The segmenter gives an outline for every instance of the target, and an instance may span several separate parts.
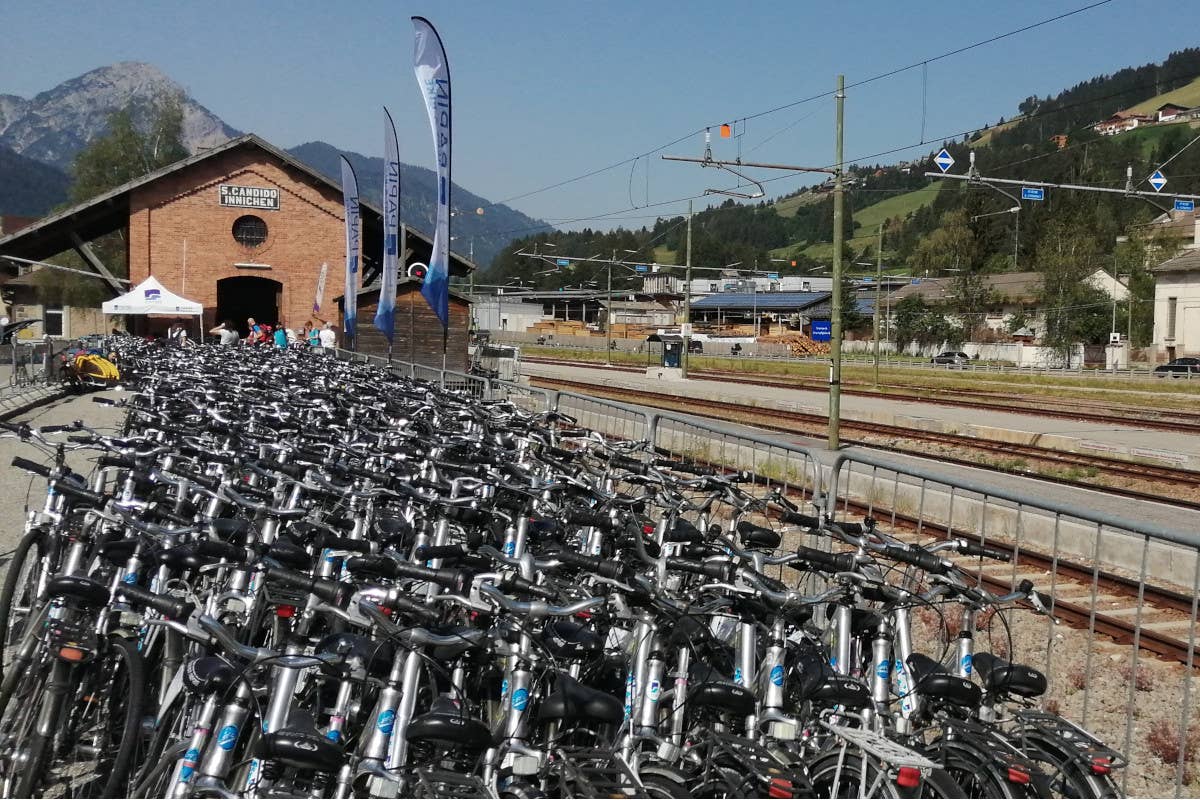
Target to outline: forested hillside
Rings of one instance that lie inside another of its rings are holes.
[[[994,300],[971,288],[972,278],[986,272],[1042,271],[1056,309],[1101,308],[1101,300],[1079,285],[1082,276],[1104,267],[1129,275],[1140,298],[1152,293],[1152,279],[1142,268],[1147,258],[1144,225],[1163,211],[1151,203],[1117,194],[1049,190],[1044,203],[1022,203],[1020,214],[1004,213],[1015,201],[992,188],[926,178],[923,173],[934,170],[935,147],[915,162],[848,166],[844,226],[846,263],[875,259],[879,225],[884,225],[884,259],[890,271],[922,275],[954,275],[962,284],[957,294],[968,312],[976,312]],[[1200,48],[1172,53],[1163,63],[1124,69],[1088,80],[1049,98],[1029,97],[1018,106],[1016,115],[958,141],[943,143],[956,160],[953,172],[964,173],[972,150],[981,174],[992,177],[1121,188],[1129,166],[1137,189],[1148,189],[1144,179],[1166,160],[1170,184],[1158,206],[1170,207],[1170,191],[1193,193],[1200,182],[1200,147],[1186,147],[1200,132],[1189,123],[1155,125],[1113,136],[1100,136],[1092,125],[1134,105],[1156,106],[1153,99],[1200,79]],[[692,263],[707,266],[733,264],[787,273],[812,271],[829,261],[834,219],[829,183],[769,203],[743,204],[730,201],[695,215]],[[639,251],[628,260],[667,258],[682,263],[686,227],[678,216],[637,231],[564,233],[538,236],[575,256],[621,248]],[[502,282],[519,277],[545,289],[579,282],[575,270],[555,270],[509,255],[496,262],[493,277]],[[1083,313],[1063,311],[1047,338],[1097,340],[1108,329]],[[1149,336],[1149,309],[1134,302],[1135,340]]]

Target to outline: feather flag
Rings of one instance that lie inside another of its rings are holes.
[[[438,181],[436,203],[436,225],[429,267],[422,289],[422,294],[441,322],[445,332],[449,323],[449,265],[451,170],[451,102],[450,77],[444,47],[433,25],[422,17],[412,17],[415,36],[414,55],[414,71],[425,100],[434,141]]]
[[[359,217],[360,213],[358,188],[356,176],[352,166],[346,158],[341,156],[341,176],[344,206],[346,252],[345,257],[344,330],[347,343],[354,341],[356,327],[360,240]]]
[[[390,345],[393,340],[399,252],[400,175],[397,137],[393,120],[385,107],[385,144],[383,200],[383,225],[384,239],[382,273],[379,299],[373,324],[385,335]]]

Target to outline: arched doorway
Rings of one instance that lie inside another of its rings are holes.
[[[231,320],[244,337],[248,332],[246,322],[247,318],[252,317],[259,322],[274,326],[278,323],[282,289],[282,283],[271,279],[255,276],[237,276],[217,280],[217,321]]]

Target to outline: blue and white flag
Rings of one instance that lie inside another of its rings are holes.
[[[414,57],[414,68],[417,80],[425,99],[434,140],[438,181],[435,231],[428,270],[422,289],[422,294],[442,323],[444,330],[448,328],[448,300],[451,182],[451,94],[448,64],[443,45],[434,27],[424,17],[412,17],[415,36]]]
[[[400,168],[397,136],[392,118],[386,109],[383,201],[383,259],[380,292],[374,324],[385,336],[390,344],[393,340],[399,251],[400,181]]]
[[[357,311],[357,293],[359,286],[360,217],[358,185],[353,167],[343,155],[341,161],[341,177],[344,206],[345,230],[345,262],[344,331],[347,343],[354,340]]]

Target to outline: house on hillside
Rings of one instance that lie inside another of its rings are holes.
[[[1156,109],[1155,116],[1156,121],[1160,123],[1172,122],[1185,117],[1191,109],[1187,107],[1172,103],[1166,103]]]
[[[1101,135],[1115,135],[1157,122],[1156,117],[1128,112],[1118,112],[1108,119],[1094,125],[1094,130]]]

